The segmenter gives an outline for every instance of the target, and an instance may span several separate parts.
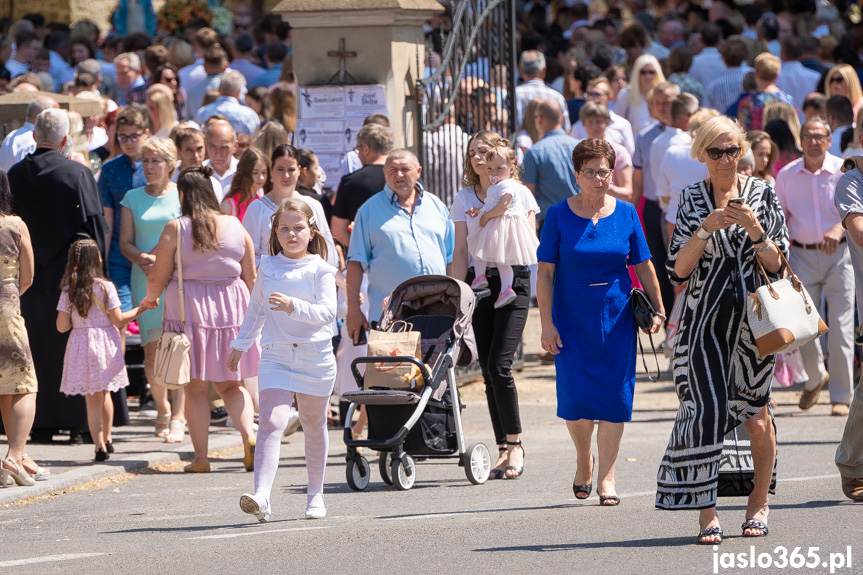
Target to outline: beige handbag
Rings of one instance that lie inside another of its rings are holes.
[[[370,330],[368,337],[368,356],[375,357],[383,357],[406,356],[421,359],[421,332],[412,330],[412,324],[402,321],[398,321],[393,324],[391,331]],[[419,367],[409,362],[394,362],[382,361],[368,364],[364,378],[364,387],[368,389],[375,387],[384,387],[396,390],[418,391],[425,385]]]
[[[168,389],[183,389],[190,381],[190,341],[183,331],[177,332],[169,332],[164,330],[164,307],[163,309],[163,331],[157,344],[154,365],[154,379],[157,384]],[[180,312],[181,330],[185,330],[185,320],[186,322],[184,295],[181,249],[182,230],[178,226],[177,249],[178,293],[178,300]]]
[[[829,330],[817,311],[817,303],[813,301],[800,280],[792,271],[785,257],[780,250],[780,256],[790,275],[780,280],[771,282],[759,260],[755,259],[760,271],[767,283],[757,288],[747,299],[747,316],[749,325],[759,353],[763,357],[782,351],[792,350],[816,339]]]

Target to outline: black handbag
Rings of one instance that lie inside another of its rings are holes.
[[[645,291],[639,288],[633,288],[631,292],[631,305],[632,311],[637,328],[647,331],[657,368],[657,374],[656,379],[651,375],[646,363],[644,356],[644,352],[639,334],[637,332],[637,338],[644,367],[648,377],[651,382],[656,382],[661,376],[661,371],[658,363],[658,359],[650,330],[653,324],[653,319],[656,312]]]

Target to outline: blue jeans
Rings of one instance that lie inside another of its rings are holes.
[[[123,313],[132,309],[132,302],[130,282],[131,278],[131,267],[126,263],[119,264],[109,262],[108,267],[109,278],[114,284],[117,289]]]

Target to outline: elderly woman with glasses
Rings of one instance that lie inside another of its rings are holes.
[[[716,511],[720,462],[725,435],[742,423],[750,438],[755,483],[748,500],[742,532],[744,537],[767,536],[768,493],[775,464],[776,440],[772,417],[768,409],[774,356],[760,357],[746,318],[745,302],[758,285],[758,263],[770,274],[778,274],[781,264],[780,251],[787,256],[789,240],[784,215],[772,187],[763,180],[737,174],[738,161],[750,147],[740,126],[725,116],[709,119],[698,131],[691,149],[691,156],[706,164],[709,177],[682,190],[676,224],[670,244],[667,262],[668,277],[676,284],[686,283],[686,300],[678,325],[671,368],[681,405],[658,474],[656,508],[700,510],[700,530],[696,543],[711,545],[721,543],[723,534]]]
[[[630,303],[631,281],[627,266],[633,266],[656,311],[650,332],[655,334],[665,319],[658,283],[642,228],[634,206],[609,194],[616,157],[611,145],[602,139],[588,139],[578,144],[572,154],[572,161],[581,193],[549,208],[541,234],[538,258],[537,296],[541,319],[543,349],[555,356],[558,407],[556,415],[565,421],[576,449],[577,467],[572,487],[576,499],[587,499],[591,494],[594,463],[591,449],[594,421],[599,420],[597,436],[598,460],[598,493],[601,506],[614,506],[620,503],[615,484],[615,464],[623,433],[624,423],[631,420],[635,378],[636,344],[636,326]]]

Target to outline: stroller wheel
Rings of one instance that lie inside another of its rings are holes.
[[[350,488],[355,491],[361,491],[366,489],[370,482],[370,465],[365,457],[360,456],[347,462],[346,471],[346,476],[347,482]]]
[[[392,452],[381,452],[379,459],[379,470],[382,480],[388,485],[393,485],[393,481],[391,473],[392,460]]]
[[[491,458],[487,447],[481,443],[476,443],[471,445],[468,449],[462,456],[462,461],[468,480],[474,485],[483,484],[488,479],[491,468]]]
[[[416,466],[412,457],[406,454],[407,468],[403,463],[401,459],[393,459],[391,466],[392,477],[393,483],[398,490],[408,490],[414,485],[416,474]]]

